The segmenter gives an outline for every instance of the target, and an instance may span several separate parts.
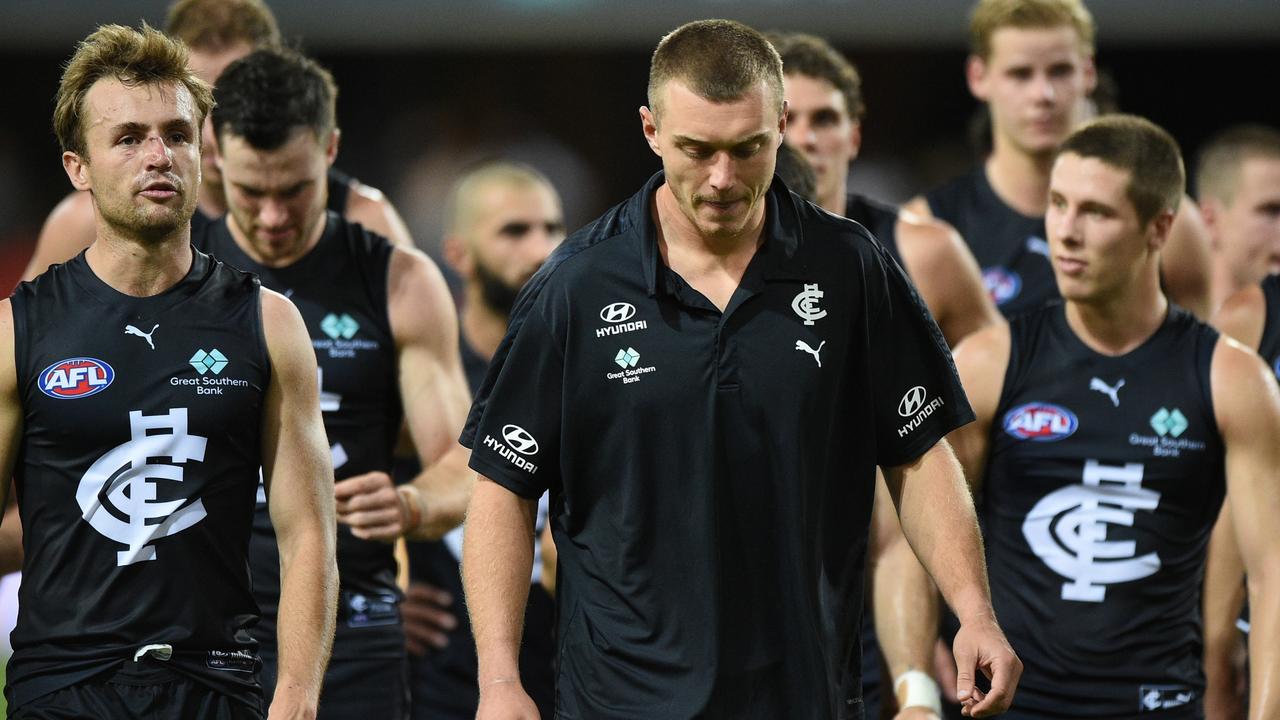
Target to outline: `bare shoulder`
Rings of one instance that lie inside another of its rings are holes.
[[[1010,358],[1011,336],[1007,322],[997,322],[967,336],[955,349],[954,357],[967,391],[971,376],[975,378],[988,378],[998,374],[997,387],[1003,382],[1003,377]]]
[[[1257,348],[1261,341],[1266,319],[1266,304],[1264,292],[1259,285],[1247,287],[1230,296],[1216,312],[1212,321],[1213,326],[1223,333],[1251,348]]]
[[[932,274],[944,271],[955,263],[966,260],[967,251],[958,233],[947,223],[926,216],[922,216],[903,207],[896,224],[896,229],[899,251],[912,267],[912,272],[918,275],[922,269]]]
[[[46,219],[38,237],[34,253],[23,275],[23,280],[29,280],[42,273],[51,265],[69,260],[93,243],[96,235],[96,214],[91,193],[83,191],[75,191],[68,195],[55,206]]]
[[[413,247],[393,247],[388,274],[388,308],[392,332],[398,343],[403,344],[415,338],[422,339],[428,334],[446,336],[452,332],[456,337],[456,319],[453,299],[444,277],[437,264],[423,252]]]
[[[393,245],[401,247],[412,247],[413,244],[407,226],[400,215],[382,191],[373,187],[352,179],[344,215],[347,219],[360,224],[370,230],[387,238]]]
[[[1224,335],[1219,338],[1214,350],[1211,365],[1211,390],[1216,418],[1225,435],[1231,434],[1234,429],[1249,432],[1256,426],[1257,419],[1266,415],[1266,411],[1276,407],[1280,393],[1280,389],[1265,362],[1252,350],[1233,338]]]
[[[13,316],[13,308],[11,300],[6,298],[0,301],[0,395],[9,396],[15,394],[17,389],[15,332]]]
[[[293,303],[286,296],[263,287],[261,291],[261,305],[263,328],[269,352],[274,360],[290,352],[293,346],[300,345],[310,351],[310,343],[301,314]]]
[[[912,198],[902,205],[902,209],[921,219],[931,219],[933,215],[927,199],[923,195],[919,195]]]

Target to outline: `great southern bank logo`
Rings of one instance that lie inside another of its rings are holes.
[[[45,369],[38,378],[38,387],[45,395],[57,399],[78,399],[96,394],[106,389],[113,381],[115,373],[111,366],[100,360],[84,357],[79,357],[57,361]]]
[[[358,331],[360,326],[357,321],[348,314],[344,313],[340,315],[330,313],[320,323],[321,330],[329,337],[334,340],[343,339],[351,339]]]
[[[1010,435],[1021,440],[1031,440],[1039,442],[1049,442],[1062,440],[1074,433],[1078,427],[1078,419],[1070,410],[1057,405],[1046,403],[1028,403],[1014,408],[1007,413],[1003,420],[1004,430]]]
[[[215,348],[209,351],[198,349],[188,363],[201,375],[211,372],[215,375],[220,374],[224,368],[229,364],[229,359],[217,349]]]

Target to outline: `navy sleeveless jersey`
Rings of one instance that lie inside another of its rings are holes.
[[[1265,317],[1263,333],[1257,351],[1276,375],[1280,379],[1280,275],[1271,275],[1264,279],[1261,286],[1264,294],[1265,302]]]
[[[1114,358],[1091,351],[1069,328],[1061,302],[1011,321],[1012,353],[993,426],[981,508],[993,597],[998,618],[1025,665],[1011,717],[1128,718],[1160,710],[1159,718],[1199,718],[1203,687],[1200,600],[1207,541],[1225,495],[1224,452],[1214,416],[1210,386],[1210,364],[1218,333],[1175,306],[1157,332],[1136,350]]]
[[[1059,296],[1050,262],[1043,217],[1027,217],[1013,210],[996,194],[989,182],[984,168],[980,166],[972,171],[928,192],[925,197],[934,216],[951,224],[963,237],[981,267],[985,284],[993,300],[1006,318],[1040,307]]]
[[[332,452],[335,475],[338,480],[374,471],[391,472],[393,449],[402,421],[398,387],[396,350],[387,311],[387,274],[392,247],[382,238],[328,211],[321,240],[307,255],[286,268],[268,268],[255,262],[236,244],[225,220],[214,224],[197,242],[209,252],[232,265],[259,275],[264,286],[290,297],[301,313],[317,353],[324,424]],[[396,568],[392,544],[360,540],[339,523],[337,552],[341,595],[333,657],[402,656],[403,638],[397,607],[401,595],[395,582]],[[251,547],[254,594],[262,608],[263,621],[256,632],[266,655],[274,656],[275,624],[279,594],[279,570],[277,548],[264,495],[260,494]]]
[[[271,371],[261,324],[259,285],[254,278],[196,252],[189,273],[161,295],[137,299],[117,292],[91,272],[83,254],[18,287],[12,295],[17,378],[24,428],[14,473],[24,534],[25,565],[7,691],[11,708],[117,667],[147,644],[168,644],[173,650],[170,668],[256,707],[261,704],[252,627],[258,618],[247,568],[247,551],[261,456],[261,418]]]
[[[889,253],[899,265],[904,266],[896,241],[896,225],[899,218],[899,209],[893,206],[856,193],[848,193],[846,200],[845,217],[857,222],[870,231],[873,236]]]

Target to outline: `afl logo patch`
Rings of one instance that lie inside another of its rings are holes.
[[[995,304],[1001,305],[1013,299],[1019,295],[1022,284],[1020,276],[1015,272],[1002,267],[984,268],[983,275],[984,284],[990,296]]]
[[[39,389],[47,396],[58,399],[76,399],[91,396],[104,390],[114,381],[114,370],[105,362],[93,358],[79,357],[59,361],[49,366],[39,375],[38,382]]]
[[[1047,442],[1062,440],[1073,434],[1078,427],[1078,419],[1070,410],[1056,405],[1045,403],[1029,403],[1017,407],[1009,411],[1004,417],[1003,426],[1006,432],[1017,439]]]

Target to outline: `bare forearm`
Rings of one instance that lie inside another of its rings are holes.
[[[927,671],[931,667],[934,648],[937,638],[937,624],[939,609],[937,591],[928,575],[905,540],[884,549],[874,575],[874,607],[877,638],[883,652],[892,676],[897,677],[909,670]]]
[[[961,622],[982,618],[993,619],[993,614],[983,547],[972,500],[959,465],[948,444],[940,442],[923,458],[912,482],[903,483],[898,504],[903,531],[912,548]]]
[[[291,531],[289,537],[281,542],[281,589],[277,635],[279,657],[277,689],[291,688],[305,693],[308,698],[317,698],[332,645],[336,612],[338,577],[335,555],[335,541],[334,532],[316,524],[311,527]]]
[[[16,572],[22,569],[24,554],[22,543],[22,527],[16,504],[4,509],[2,524],[0,524],[0,575]]]
[[[522,622],[532,564],[533,513],[536,506],[495,483],[481,479],[476,485],[468,515],[462,566],[464,586],[479,663],[479,682],[482,689],[493,680],[518,678],[518,654],[522,630]]]
[[[437,540],[463,523],[475,481],[475,473],[467,467],[470,454],[468,450],[455,442],[439,459],[416,477],[412,484],[418,491],[420,502],[419,510],[422,521],[407,535],[414,540]]]
[[[1229,502],[1224,505],[1210,541],[1203,585],[1203,609],[1205,644],[1205,670],[1209,685],[1230,684],[1233,680],[1233,659],[1242,638],[1235,626],[1242,610],[1245,597],[1244,568],[1235,536]]]
[[[1276,640],[1280,635],[1280,584],[1274,581],[1280,578],[1274,574],[1269,578],[1256,577],[1250,573],[1249,582],[1250,619],[1249,650],[1250,684],[1249,699],[1249,720],[1275,719],[1280,716],[1280,644]]]

